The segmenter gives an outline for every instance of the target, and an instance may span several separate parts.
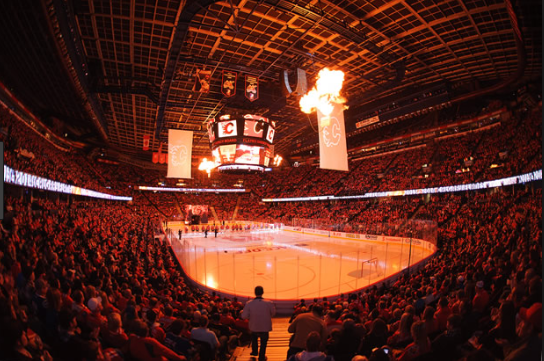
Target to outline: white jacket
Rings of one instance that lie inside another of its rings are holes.
[[[249,319],[249,327],[250,331],[255,332],[268,332],[272,330],[272,322],[271,318],[275,315],[275,307],[273,303],[260,297],[254,299],[247,302],[243,310],[242,315],[242,319]]]

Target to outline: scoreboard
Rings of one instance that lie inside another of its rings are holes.
[[[275,122],[271,121],[267,118],[257,115],[245,114],[247,115],[223,115],[216,119],[211,120],[207,126],[214,162],[217,168],[221,171],[264,171],[265,167],[268,167],[273,157],[273,143],[275,132]]]

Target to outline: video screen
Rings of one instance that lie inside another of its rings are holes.
[[[233,163],[235,159],[236,149],[237,151],[237,145],[235,144],[232,144],[228,145],[218,146],[219,151],[219,155],[220,161],[222,164],[229,163]]]
[[[262,147],[245,145],[244,144],[240,144],[236,146],[236,152],[235,163],[240,164],[250,164],[257,165],[261,164],[261,156],[264,155],[264,151]]]
[[[226,121],[218,122],[218,138],[237,136],[237,133],[236,120],[232,120],[230,121]]]
[[[264,130],[265,123],[260,121],[248,120],[246,119],[245,121],[244,134],[242,135],[247,136],[254,137],[263,138]]]

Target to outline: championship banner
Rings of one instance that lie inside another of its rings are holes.
[[[259,90],[258,77],[247,75],[245,77],[245,96],[248,100],[253,101],[259,99]]]
[[[150,142],[150,135],[144,135],[143,138],[143,150],[145,151],[149,150]]]
[[[192,90],[197,92],[204,93],[209,93],[210,89],[211,71],[207,70],[203,70],[197,69],[196,72],[195,83]]]
[[[222,82],[221,91],[226,97],[230,97],[236,94],[236,87],[237,73],[231,71],[223,70],[222,75]]]
[[[329,117],[325,116],[317,109],[319,128],[320,167],[320,168],[325,169],[348,171],[348,164],[347,149],[343,111],[343,104],[331,103],[334,107]]]
[[[169,129],[168,134],[168,162],[167,178],[191,178],[191,160],[192,154],[193,132],[174,129]]]
[[[152,155],[152,162],[154,163],[158,163],[159,161],[159,153],[155,152]]]

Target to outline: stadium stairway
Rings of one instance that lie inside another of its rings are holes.
[[[289,341],[290,335],[287,330],[289,325],[289,317],[272,318],[272,330],[270,333],[266,351],[267,361],[285,361],[289,345]],[[258,358],[250,356],[251,350],[251,344],[243,347],[238,347],[229,361],[254,361]]]
[[[215,209],[215,207],[211,206],[210,205],[210,209],[214,218],[215,222],[214,221],[214,225],[216,221],[218,223],[216,224],[221,224],[221,223]]]
[[[237,198],[237,202],[233,213],[232,220],[234,223],[240,204],[241,198],[239,195]]]

